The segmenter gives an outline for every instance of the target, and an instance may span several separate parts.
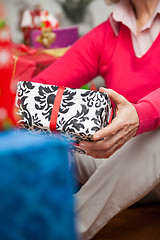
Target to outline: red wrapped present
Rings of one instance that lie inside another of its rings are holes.
[[[14,60],[14,81],[16,82],[29,80],[40,72],[46,68],[55,61],[59,57],[51,55],[40,50],[37,50],[33,48],[31,48],[23,44],[13,44]]]
[[[13,66],[13,61],[12,48],[10,34],[9,28],[6,22],[4,14],[2,11],[2,7],[0,4],[0,130],[4,130],[12,127],[16,125],[14,110],[15,95],[16,89],[12,82]]]

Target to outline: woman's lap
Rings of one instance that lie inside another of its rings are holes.
[[[95,234],[115,215],[120,211],[132,204],[140,199],[153,189],[159,182],[160,174],[160,128],[151,133],[147,133],[134,138],[127,143],[112,156],[108,159],[94,159],[90,157],[81,155],[77,155],[75,160],[77,168],[77,176],[82,184],[84,184],[80,190],[75,196],[77,200],[77,209],[79,220],[79,232],[83,235],[83,239],[90,239]]]

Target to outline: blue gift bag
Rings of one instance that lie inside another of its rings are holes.
[[[0,240],[72,240],[76,239],[75,223],[73,210],[74,206],[73,198],[72,194],[73,190],[73,184],[69,169],[67,152],[69,144],[59,137],[52,139],[42,135],[40,136],[35,136],[25,132],[18,133],[13,130],[4,133],[0,133]]]

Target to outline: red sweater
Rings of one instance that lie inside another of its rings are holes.
[[[66,54],[37,76],[32,81],[41,83],[59,85],[75,88],[77,88],[85,84],[100,74],[104,78],[106,87],[114,90],[125,97],[129,101],[134,104],[138,114],[140,122],[139,128],[137,134],[153,130],[160,127],[160,66],[159,62],[160,50],[160,33],[152,46],[147,52],[147,53],[140,58],[136,57],[134,51],[130,31],[127,27],[121,24],[119,35],[115,36],[109,21],[108,20],[97,27],[77,41]]]

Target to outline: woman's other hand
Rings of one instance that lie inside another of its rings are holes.
[[[129,102],[121,95],[110,89],[100,88],[101,93],[102,92],[106,92],[109,96],[111,100],[115,103],[115,117],[112,121],[111,124],[104,128],[96,132],[93,137],[94,142],[86,142],[82,141],[79,146],[86,151],[86,154],[96,158],[108,158],[120,148],[137,133],[138,128],[139,124],[139,120],[137,112],[134,106]]]

